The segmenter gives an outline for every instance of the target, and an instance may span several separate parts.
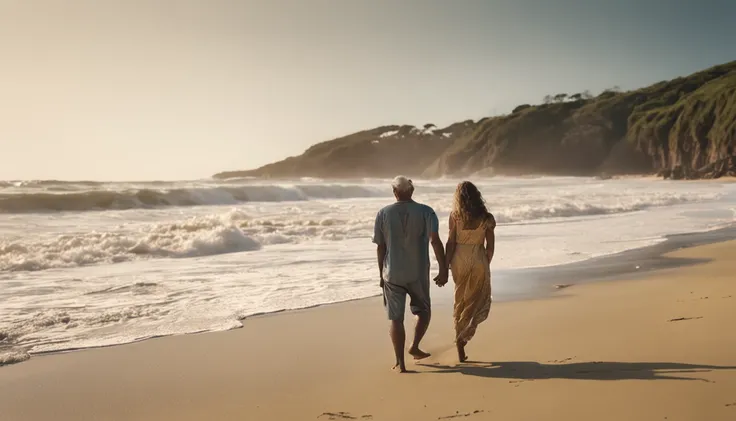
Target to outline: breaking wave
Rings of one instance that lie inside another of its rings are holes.
[[[20,193],[0,193],[0,213],[32,213],[70,211],[120,210],[178,206],[231,205],[248,202],[277,202],[300,201],[319,199],[343,199],[387,196],[391,193],[385,189],[372,188],[368,186],[352,185],[307,184],[301,185],[282,185],[207,186],[203,187],[161,189],[147,188],[136,188],[121,190],[93,190],[79,191],[77,187],[53,184],[39,192],[35,191]]]
[[[195,217],[176,223],[161,223],[148,226],[137,231],[92,232],[62,235],[40,241],[28,242],[22,239],[0,241],[0,271],[35,271],[47,269],[110,263],[118,263],[132,260],[150,258],[187,258],[257,250],[261,248],[261,243],[242,231],[235,221],[245,218],[239,211],[221,216]]]

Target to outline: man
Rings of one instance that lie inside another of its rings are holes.
[[[438,218],[433,209],[412,200],[414,189],[412,181],[405,177],[399,175],[391,182],[396,202],[383,208],[378,212],[375,223],[373,241],[377,246],[377,255],[380,277],[380,285],[383,290],[384,303],[390,322],[390,333],[396,357],[395,369],[406,373],[404,356],[405,338],[404,319],[406,296],[410,296],[410,310],[417,319],[413,342],[408,352],[417,360],[431,356],[420,349],[419,345],[429,325],[431,317],[430,285],[429,280],[430,265],[428,247],[430,242],[440,267],[440,273],[435,279],[439,286],[446,284],[448,279],[448,271],[443,244],[438,233]]]

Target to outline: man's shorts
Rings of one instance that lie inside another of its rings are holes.
[[[418,281],[412,282],[405,285],[400,285],[384,282],[383,295],[384,305],[387,311],[389,320],[394,321],[403,321],[405,312],[406,302],[406,296],[410,296],[410,309],[413,315],[419,315],[425,313],[430,314],[431,308],[429,281]]]

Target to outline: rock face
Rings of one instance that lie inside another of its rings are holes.
[[[733,162],[734,148],[736,141],[736,61],[729,64],[715,67],[691,76],[655,85],[662,93],[633,111],[628,121],[629,127],[628,138],[651,158],[655,168],[677,174],[682,172],[683,178],[696,178],[708,174],[718,176],[719,171],[705,168],[721,163]]]
[[[223,173],[215,177],[252,176],[288,177],[301,176],[337,177],[385,177],[401,173],[428,177],[451,176],[467,176],[480,173],[514,175],[527,174],[580,175],[659,174],[668,178],[713,178],[734,174],[736,131],[736,60],[684,77],[628,92],[607,91],[593,98],[579,94],[541,105],[521,105],[508,115],[458,123],[441,130],[430,124],[420,128],[411,126],[388,126],[357,133],[313,146],[303,154],[252,171]]]
[[[659,171],[658,175],[666,179],[680,180],[685,179],[714,179],[728,176],[731,177],[736,177],[736,156],[731,156],[704,166],[697,170],[693,170],[688,167],[680,165],[676,166],[672,169],[668,168]]]

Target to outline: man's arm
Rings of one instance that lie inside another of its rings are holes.
[[[448,280],[448,270],[444,246],[438,232],[439,228],[439,221],[435,212],[431,211],[428,220],[428,228],[430,235],[430,242],[434,251],[435,257],[438,263],[440,269],[439,274],[436,280],[438,286],[442,286],[446,284]]]
[[[379,270],[380,281],[379,284],[382,288],[384,284],[383,272],[385,261],[387,248],[385,240],[383,233],[383,226],[382,213],[379,211],[376,217],[374,225],[374,230],[373,241],[377,246],[377,259]]]
[[[431,233],[430,241],[434,251],[435,256],[440,268],[439,273],[440,271],[437,281],[438,286],[443,286],[447,283],[448,279],[448,270],[446,262],[445,250],[441,239],[438,232]]]
[[[382,288],[384,284],[383,269],[384,267],[387,248],[385,244],[379,244],[377,247],[377,259],[379,270],[380,280],[379,284]]]

